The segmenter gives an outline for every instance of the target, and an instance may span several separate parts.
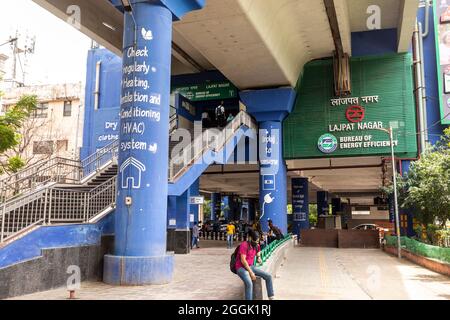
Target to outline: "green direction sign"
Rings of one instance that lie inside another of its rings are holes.
[[[215,83],[209,83],[194,85],[175,87],[172,88],[172,93],[179,93],[186,98],[192,101],[198,101],[217,100],[235,98],[238,96],[237,88],[229,82],[217,82]]]
[[[392,126],[394,133],[394,148],[398,157],[411,158],[417,155],[416,121],[413,84],[411,69],[412,59],[409,54],[396,54],[392,55],[351,58],[351,66],[352,94],[347,97],[333,97],[333,63],[331,59],[310,62],[305,66],[302,79],[298,88],[298,95],[294,110],[284,122],[284,155],[286,159],[386,155],[390,155],[390,139],[385,130]]]

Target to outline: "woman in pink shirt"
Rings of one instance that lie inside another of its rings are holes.
[[[245,300],[253,300],[253,281],[255,281],[257,276],[262,278],[265,280],[266,284],[267,293],[270,300],[274,299],[273,283],[271,274],[268,273],[258,268],[253,265],[255,257],[257,257],[259,263],[261,263],[259,240],[259,234],[250,228],[247,237],[247,241],[240,244],[238,255],[236,258],[236,270],[238,275],[243,281],[245,285]]]

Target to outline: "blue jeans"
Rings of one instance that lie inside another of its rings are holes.
[[[245,300],[253,300],[253,284],[249,272],[245,268],[241,268],[237,270],[238,276],[242,279],[245,285]],[[274,296],[272,277],[269,273],[255,267],[254,265],[250,267],[255,275],[264,279],[266,284],[267,293],[269,298]]]
[[[227,248],[231,249],[233,246],[233,239],[234,235],[228,235],[227,233]]]
[[[198,248],[198,237],[193,237],[192,240],[192,246],[191,246],[193,249],[194,245]]]

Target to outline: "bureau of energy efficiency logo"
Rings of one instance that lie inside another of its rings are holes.
[[[330,134],[324,134],[319,138],[318,142],[318,146],[319,150],[323,153],[329,154],[334,152],[337,148],[338,144],[337,138],[334,135]]]

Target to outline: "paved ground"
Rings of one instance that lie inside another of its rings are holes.
[[[422,300],[435,299],[450,299],[450,278],[430,271],[404,260],[400,261],[396,258],[385,253],[380,250],[356,249],[302,248],[296,248],[291,251],[288,259],[278,274],[275,284],[277,299],[283,300],[302,299],[356,299],[360,300],[375,299],[418,299]]]
[[[229,270],[229,259],[234,250],[226,250],[226,242],[200,240],[201,249],[194,249],[190,255],[175,255],[175,271],[173,280],[169,285],[134,287],[116,287],[107,285],[100,282],[82,282],[80,290],[76,292],[77,298],[87,300],[202,300],[231,300],[243,298],[243,289],[241,280]],[[39,300],[58,300],[68,298],[67,289],[63,288],[14,298],[14,299]],[[218,242],[221,247],[217,247]]]
[[[296,248],[291,250],[288,258],[274,280],[276,295],[278,300],[299,299],[450,299],[450,278],[435,273],[403,260],[401,261],[378,250],[310,248]],[[191,255],[175,255],[176,268],[173,282],[167,285],[140,287],[114,287],[99,283],[83,283],[80,291],[76,292],[79,299],[99,300],[157,299],[192,300],[223,300],[242,299],[243,289],[240,279],[229,271],[229,257],[232,251],[223,247],[211,248],[211,241],[201,241],[202,249],[194,250]],[[64,288],[20,297],[15,299],[64,299],[69,295]]]

